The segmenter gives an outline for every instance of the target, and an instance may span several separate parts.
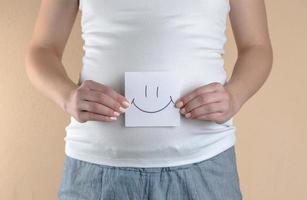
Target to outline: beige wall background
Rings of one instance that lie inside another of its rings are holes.
[[[266,1],[271,37],[274,50],[274,65],[270,76],[262,88],[246,103],[235,117],[235,121],[237,128],[237,140],[236,145],[237,161],[242,191],[246,200],[307,200],[307,130],[306,126],[307,112],[307,13],[307,1],[299,0]],[[56,199],[56,195],[60,182],[63,168],[65,127],[69,121],[69,116],[63,112],[59,107],[36,91],[29,82],[25,72],[24,60],[25,46],[31,35],[40,1],[36,0],[21,1],[17,0],[0,0],[0,78],[1,82],[0,87],[1,98],[0,105],[0,199],[7,200],[47,200]],[[64,65],[71,78],[76,82],[81,68],[82,42],[80,35],[80,12],[65,50]],[[226,70],[230,76],[236,57],[236,49],[230,25],[228,23],[225,64]]]

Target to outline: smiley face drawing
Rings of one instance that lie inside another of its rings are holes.
[[[161,108],[157,110],[153,110],[151,111],[140,108],[141,107],[137,105],[135,101],[135,99],[134,97],[131,103],[131,105],[133,105],[137,108],[142,112],[149,113],[155,113],[160,112],[166,108],[167,108],[172,102],[174,106],[175,104],[175,103],[172,98],[172,96],[169,96],[170,98],[169,102],[164,106]],[[158,99],[159,95],[159,85],[156,90],[156,96]],[[148,86],[146,84],[145,89],[145,96],[147,99],[148,95],[147,94],[147,90]]]
[[[157,71],[151,72],[145,71],[147,72],[125,72],[125,97],[130,100],[130,105],[129,109],[125,113],[125,127],[152,126],[178,126],[180,123],[180,116],[179,109],[175,107],[175,101],[179,96],[180,91],[178,82],[177,78],[173,72],[167,71]]]

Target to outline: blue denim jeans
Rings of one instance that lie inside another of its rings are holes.
[[[233,146],[215,156],[200,162],[177,166],[167,167],[144,168],[124,167],[117,167],[104,165],[100,165],[79,160],[65,155],[64,170],[60,186],[58,192],[58,198],[61,200],[242,200],[242,194],[240,189],[239,178],[237,170],[235,151],[235,147]]]

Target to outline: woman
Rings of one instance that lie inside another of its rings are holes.
[[[242,199],[237,170],[234,146],[235,142],[235,127],[232,122],[233,117],[247,100],[261,87],[270,72],[272,64],[272,50],[267,25],[264,0],[203,0],[199,1],[177,0],[133,1],[115,0],[111,1],[91,0],[42,0],[33,34],[26,57],[27,73],[34,86],[56,103],[71,116],[71,123],[66,127],[64,172],[58,194],[59,199],[177,199],[192,199],[233,200]],[[181,125],[174,127],[125,127],[123,123],[125,110],[132,108],[131,102],[124,95],[124,71],[156,71],[168,70],[178,74],[183,84],[181,88],[181,97],[176,100],[176,107],[181,113]],[[83,58],[83,65],[78,84],[69,79],[62,63],[63,52],[79,8],[82,13],[81,23],[85,54]],[[223,59],[226,22],[229,15],[238,50],[238,56],[231,77],[227,82]]]

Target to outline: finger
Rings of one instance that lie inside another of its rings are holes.
[[[114,117],[106,116],[90,112],[84,111],[80,111],[80,114],[79,115],[81,120],[84,121],[103,121],[107,122],[114,121],[118,118]]]
[[[127,99],[123,96],[117,92],[112,88],[108,86],[95,81],[89,80],[91,81],[88,81],[87,85],[90,89],[105,93],[117,101],[126,108],[129,107],[129,100]]]
[[[120,115],[120,113],[115,111],[112,109],[106,106],[96,102],[86,101],[81,101],[78,106],[78,108],[82,111],[86,111],[102,115],[108,116],[112,116],[116,117]]]
[[[87,90],[89,91],[84,91],[84,93],[82,99],[85,100],[99,103],[104,105],[115,111],[120,112],[125,112],[125,110],[122,106],[121,108],[121,104],[113,99],[113,98],[104,93],[99,92],[94,90]]]
[[[218,102],[222,101],[224,96],[219,92],[207,92],[209,93],[204,93],[187,102],[186,105],[181,108],[180,112],[183,114],[187,113],[196,108],[202,105],[210,103]]]
[[[211,92],[222,91],[223,89],[223,85],[221,83],[217,82],[213,82],[213,83],[208,84],[197,88],[180,98],[176,101],[176,106],[177,108],[181,108],[183,106],[189,101],[199,95],[204,93]]]
[[[223,116],[223,113],[215,112],[217,113],[211,113],[200,116],[199,116],[196,118],[194,119],[205,120],[212,121],[220,123],[219,121],[220,121]]]
[[[187,118],[189,118],[193,119],[199,117],[199,116],[217,112],[222,113],[224,112],[226,107],[224,102],[216,102],[218,103],[213,103],[205,104],[196,108],[185,114],[185,116],[191,116]],[[189,113],[191,114],[189,115],[188,113]]]

